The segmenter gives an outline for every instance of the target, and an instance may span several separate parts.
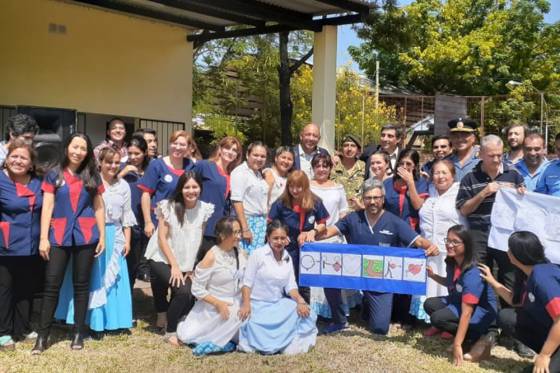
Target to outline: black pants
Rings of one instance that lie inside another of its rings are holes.
[[[478,262],[486,264],[491,270],[494,269],[494,262],[497,268],[497,280],[501,283],[505,285],[508,289],[512,289],[515,281],[515,268],[511,263],[507,255],[507,252],[487,247],[489,232],[477,230],[472,230],[472,235],[474,243],[475,255]],[[503,308],[510,307],[504,301],[500,299],[501,305]]]
[[[424,306],[426,312],[430,317],[430,321],[433,326],[441,330],[448,332],[452,334],[456,334],[460,320],[447,306],[442,300],[443,297],[434,297],[426,299]],[[482,336],[476,331],[469,328],[466,335],[466,340],[476,341]]]
[[[498,315],[498,325],[502,330],[502,334],[512,337],[516,339],[536,352],[540,352],[548,336],[549,330],[545,330],[539,327],[537,323],[526,314],[522,309],[516,308],[507,308],[500,311]],[[550,372],[560,372],[560,348],[552,355],[549,368]]]
[[[30,324],[30,318],[34,293],[39,279],[37,275],[40,271],[39,260],[39,256],[2,256],[0,259],[0,336],[7,335],[18,338],[30,333],[32,330]]]
[[[194,305],[194,297],[191,292],[191,281],[188,277],[184,285],[180,285],[179,287],[171,286],[169,282],[171,275],[171,267],[166,263],[149,260],[150,268],[152,276],[151,285],[154,298],[155,307],[158,312],[167,312],[167,327],[166,332],[171,333],[176,332],[177,325],[181,317],[188,314]],[[167,300],[167,293],[169,288],[171,288],[171,297],[169,303]]]
[[[332,317],[331,319],[333,323],[339,324],[343,324],[347,322],[347,318],[345,312],[343,304],[342,295],[342,290],[334,288],[324,288],[324,293],[330,308]]]
[[[391,316],[391,321],[405,325],[413,325],[416,319],[410,314],[411,298],[413,298],[409,295],[403,294],[393,294],[393,304]]]
[[[131,249],[127,257],[126,256],[131,291],[133,291],[135,281],[139,273],[149,273],[149,269],[146,270],[142,267],[147,264],[147,261],[143,260],[147,245],[149,241],[148,237],[143,233],[143,227],[135,226],[131,230]]]
[[[97,243],[91,245],[63,247],[51,247],[50,254],[50,258],[47,264],[45,274],[45,283],[43,295],[43,302],[41,311],[38,331],[41,336],[45,336],[49,334],[50,328],[58,302],[60,289],[63,281],[68,261],[72,258],[73,273],[72,274],[74,293],[74,324],[77,332],[82,333],[85,331],[85,323],[88,306],[89,296],[89,289],[91,273]]]

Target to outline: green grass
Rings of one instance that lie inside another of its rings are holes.
[[[491,360],[479,364],[466,363],[459,370],[454,367],[446,350],[449,344],[437,338],[424,339],[420,330],[409,331],[392,330],[388,338],[377,337],[368,332],[361,323],[353,323],[350,329],[334,336],[319,336],[315,349],[307,354],[295,356],[265,356],[237,353],[200,358],[194,357],[189,348],[175,348],[163,342],[161,337],[150,326],[153,321],[151,299],[140,290],[135,289],[135,303],[138,307],[139,323],[129,334],[106,335],[102,340],[86,341],[85,351],[73,351],[69,349],[69,329],[55,326],[50,348],[40,356],[30,356],[32,342],[17,343],[16,351],[0,352],[0,372],[138,372],[185,372],[194,369],[219,372],[327,372],[335,371],[376,372],[516,372],[527,366],[529,361],[518,358],[516,354],[501,347],[494,348]]]

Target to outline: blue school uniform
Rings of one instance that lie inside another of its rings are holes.
[[[137,186],[141,191],[149,193],[151,197],[152,222],[157,225],[157,218],[155,212],[156,205],[162,200],[168,198],[172,194],[176,187],[179,177],[183,175],[185,171],[192,170],[194,166],[194,164],[191,159],[185,158],[183,160],[183,169],[176,169],[166,164],[163,158],[158,158],[152,160],[149,164],[142,178],[138,181]]]
[[[480,160],[477,156],[477,151],[474,149],[472,149],[470,157],[462,166],[459,159],[456,154],[452,154],[448,159],[454,164],[455,170],[455,176],[454,181],[460,182],[463,177],[474,169],[474,167],[478,164]]]
[[[382,246],[405,247],[411,246],[419,236],[408,224],[397,216],[388,211],[384,211],[374,226],[371,226],[364,210],[351,213],[338,221],[335,225],[339,232],[345,236],[348,243],[353,244],[358,244]],[[368,318],[370,329],[377,334],[387,334],[389,329],[393,304],[393,294],[370,291],[364,291],[364,304],[367,308]]]
[[[524,159],[522,159],[513,166],[521,175],[523,177],[525,186],[526,186],[527,190],[533,192],[536,188],[543,174],[545,169],[548,167],[549,161],[545,159],[537,169],[533,175],[531,175]]]
[[[459,267],[454,264],[447,264],[447,284],[449,295],[444,300],[448,308],[458,317],[460,318],[462,302],[475,306],[474,312],[470,319],[469,328],[481,335],[485,334],[490,326],[495,321],[497,314],[497,299],[494,291],[480,276],[481,273],[476,264],[462,271]]]
[[[301,232],[310,231],[317,225],[321,224],[325,224],[329,217],[329,214],[320,199],[316,199],[312,210],[306,212],[298,206],[292,208],[284,205],[283,201],[279,199],[271,205],[268,217],[268,221],[279,220],[288,226],[288,235],[290,242],[285,248],[292,258],[296,279],[299,283],[299,256],[300,252],[297,238]]]
[[[85,188],[81,179],[78,175],[72,175],[68,170],[64,170],[62,181],[58,182],[59,173],[58,169],[53,169],[46,176],[42,185],[42,191],[49,193],[53,193],[55,197],[54,207],[49,232],[49,241],[52,246],[60,246],[64,247],[89,245],[99,242],[99,234],[93,206],[93,200]],[[105,191],[100,179],[97,188],[97,194],[101,195]]]
[[[523,319],[523,323],[531,329],[534,334],[532,340],[536,340],[536,346],[529,346],[537,351],[541,349],[555,320],[560,316],[560,268],[557,264],[547,263],[534,265],[532,272],[527,281],[525,291],[522,297],[522,307],[518,319]]]
[[[41,179],[36,177],[32,177],[27,185],[25,185],[12,181],[4,172],[0,171],[0,256],[30,256],[37,255],[39,242],[40,228],[40,220],[42,204]]]
[[[228,208],[230,192],[230,176],[213,161],[203,160],[195,162],[194,171],[202,181],[202,191],[199,200],[214,204],[214,211],[212,215],[207,221],[204,236],[209,237],[215,237],[215,225],[219,219],[229,214]]]
[[[138,186],[141,179],[140,175],[134,172],[128,172],[123,178],[128,184],[130,188],[131,196],[131,207],[136,219],[138,226],[143,229],[144,225],[144,221],[141,206],[141,197],[143,192]]]
[[[405,184],[403,182],[403,187],[398,189],[394,182],[394,178],[390,177],[384,181],[385,195],[385,209],[390,212],[399,217],[410,225],[412,229],[419,231],[419,221],[418,210],[413,208],[410,199],[409,193]],[[424,178],[420,178],[415,181],[416,191],[421,198],[428,198],[428,183]]]

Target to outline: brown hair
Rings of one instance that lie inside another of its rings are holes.
[[[225,171],[230,174],[233,169],[239,165],[242,161],[243,153],[242,145],[238,139],[232,136],[226,136],[218,143],[215,154],[209,159],[216,162],[219,156],[219,152],[220,148],[231,149],[235,144],[237,147],[237,155],[235,160],[230,163]]]
[[[118,154],[120,158],[120,153],[111,147],[104,147],[99,153],[98,157],[98,161],[99,165],[107,158],[110,157],[111,160],[115,155],[117,155]]]
[[[445,165],[448,169],[453,177],[455,177],[456,171],[454,164],[450,160],[444,159],[439,159],[441,160],[437,160],[432,164],[431,173],[433,177],[433,171],[436,165],[441,164]]]
[[[292,208],[294,207],[293,198],[289,191],[289,187],[292,185],[302,187],[303,189],[303,195],[301,205],[300,207],[307,212],[313,209],[317,198],[311,191],[310,186],[309,180],[307,176],[303,171],[299,170],[295,170],[288,175],[287,181],[285,189],[283,193],[280,197],[280,199],[285,206]]]
[[[8,147],[8,151],[6,156],[6,160],[12,152],[18,149],[22,148],[27,150],[30,158],[32,168],[31,168],[30,172],[34,174],[36,165],[35,164],[37,157],[37,155],[32,145],[27,143],[25,140],[16,138],[11,141]],[[7,167],[4,160],[3,168]]]
[[[172,133],[169,138],[169,143],[173,143],[174,142],[180,137],[185,137],[186,140],[189,145],[190,145],[193,140],[192,140],[191,136],[187,131],[183,130],[177,130]]]

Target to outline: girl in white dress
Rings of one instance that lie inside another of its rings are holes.
[[[183,343],[195,345],[192,353],[198,356],[212,353],[233,351],[236,346],[239,328],[242,322],[239,316],[239,311],[241,299],[241,283],[246,263],[246,254],[238,249],[238,247],[242,232],[240,222],[235,217],[225,217],[218,221],[215,228],[216,244],[204,256],[202,260],[196,267],[192,282],[192,293],[197,299],[196,303],[186,318],[180,322],[177,328],[177,336]]]
[[[150,239],[145,256],[148,260],[153,277],[151,284],[157,309],[167,309],[167,322],[165,340],[174,345],[179,345],[176,335],[177,325],[181,317],[185,316],[193,306],[194,302],[191,292],[192,275],[196,258],[201,242],[206,223],[214,211],[214,204],[200,201],[201,183],[193,171],[186,171],[178,180],[176,188],[170,198],[159,201],[156,211],[159,223],[155,233]],[[166,299],[170,287],[171,297],[169,303]]]

